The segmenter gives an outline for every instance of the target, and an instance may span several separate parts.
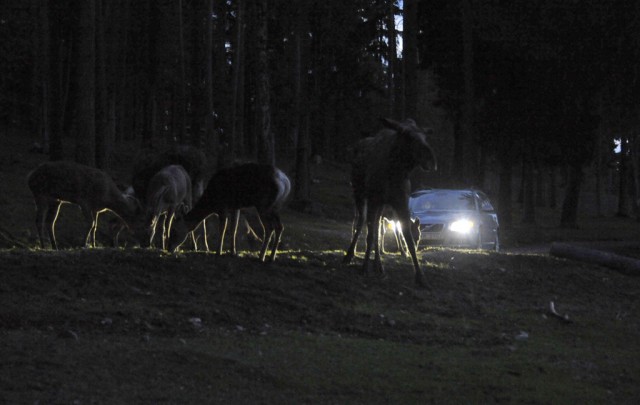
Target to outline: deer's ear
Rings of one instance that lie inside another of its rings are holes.
[[[398,131],[402,131],[402,127],[400,123],[399,122],[389,118],[383,118],[382,117],[381,122],[385,127]]]

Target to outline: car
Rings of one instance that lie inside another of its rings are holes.
[[[487,195],[481,191],[473,189],[426,189],[412,193],[409,202],[409,207],[412,218],[420,220],[421,244],[484,249],[499,251],[500,245],[498,216]]]

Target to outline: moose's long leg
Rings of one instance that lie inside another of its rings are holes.
[[[352,229],[352,239],[349,247],[343,261],[344,264],[349,264],[352,260],[355,255],[357,242],[363,226],[365,221],[365,213],[367,209],[366,204],[366,200],[360,198],[356,198],[355,204],[356,208],[355,216]]]

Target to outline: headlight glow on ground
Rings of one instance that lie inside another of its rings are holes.
[[[465,234],[470,233],[474,226],[474,223],[471,221],[466,219],[462,219],[453,222],[450,224],[449,229],[453,232],[455,232]]]

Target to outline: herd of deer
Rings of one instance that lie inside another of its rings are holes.
[[[57,249],[55,224],[62,202],[77,204],[90,225],[85,241],[85,245],[94,247],[99,215],[107,210],[112,211],[144,246],[152,246],[162,217],[162,249],[176,251],[206,218],[215,214],[219,219],[217,254],[221,254],[228,221],[233,213],[232,255],[236,253],[235,245],[240,209],[251,207],[256,209],[264,230],[259,257],[264,262],[271,244],[270,261],[275,260],[283,229],[280,213],[291,191],[290,180],[284,172],[272,165],[246,163],[219,170],[204,186],[204,168],[181,154],[161,158],[134,173],[132,185],[123,192],[110,176],[98,169],[66,161],[45,162],[28,175],[28,185],[34,197],[36,206],[36,224],[41,248],[46,248],[48,239],[53,249]],[[403,235],[414,266],[416,284],[425,285],[424,275],[416,255],[416,241],[419,236],[418,227],[411,222],[408,204],[410,191],[409,174],[416,166],[428,171],[436,168],[436,157],[428,142],[431,131],[419,128],[413,120],[398,121],[383,119],[384,129],[374,136],[362,139],[354,147],[351,178],[356,209],[351,242],[343,261],[349,264],[355,255],[357,241],[366,219],[367,231],[366,249],[362,272],[368,272],[370,254],[373,249],[375,269],[384,275],[380,257],[379,230],[384,207],[391,208],[402,229],[413,230]]]

